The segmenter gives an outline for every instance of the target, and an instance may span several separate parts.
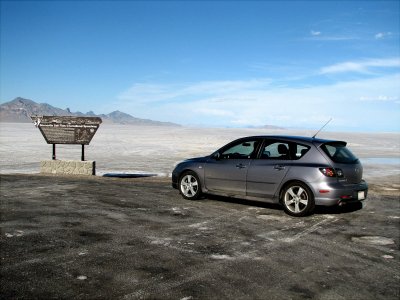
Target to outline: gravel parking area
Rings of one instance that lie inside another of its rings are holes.
[[[212,197],[196,201],[188,201],[181,198],[177,191],[171,188],[170,179],[165,177],[123,178],[87,177],[67,177],[17,174],[13,175],[1,175],[1,235],[0,240],[1,258],[0,299],[217,299],[399,299],[400,281],[399,224],[400,220],[399,183],[398,178],[384,178],[370,183],[369,199],[362,206],[349,206],[341,208],[319,208],[314,215],[304,218],[294,218],[287,215],[278,206],[226,198]]]

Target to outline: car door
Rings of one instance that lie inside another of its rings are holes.
[[[291,161],[290,159],[289,142],[272,139],[266,139],[262,147],[258,158],[254,159],[249,167],[247,174],[247,188],[246,195],[252,197],[272,198],[275,194],[283,179],[289,170]]]
[[[257,148],[259,144],[259,139],[253,139],[243,139],[232,143],[221,149],[213,156],[209,160],[204,166],[205,182],[206,189],[211,192],[232,196],[244,196],[246,193],[246,178],[248,170],[252,160],[257,154]]]

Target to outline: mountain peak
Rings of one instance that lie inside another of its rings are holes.
[[[28,105],[26,104],[31,105],[36,104],[33,100],[27,99],[20,97],[18,97],[13,100],[7,103],[9,103],[15,105]]]
[[[70,108],[62,109],[52,106],[46,103],[38,103],[32,100],[27,99],[20,97],[18,97],[13,100],[0,105],[0,122],[24,123],[28,123],[32,122],[30,116],[35,115],[64,116],[80,116],[101,117],[104,123],[127,124],[143,125],[162,126],[181,126],[177,124],[136,118],[128,114],[118,110],[106,115],[96,115],[92,110],[85,114],[78,112],[71,112]]]

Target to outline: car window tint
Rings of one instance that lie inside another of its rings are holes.
[[[308,151],[310,148],[311,147],[299,144],[295,144],[295,149],[296,149],[294,158],[295,160],[299,159],[305,155]]]
[[[263,159],[269,159],[292,160],[298,160],[306,154],[310,148],[309,146],[299,144],[290,142],[289,143],[277,141],[267,141],[265,146],[263,147],[260,158]]]
[[[254,153],[256,149],[257,143],[257,141],[249,141],[243,142],[243,141],[230,147],[222,152],[221,157],[221,158],[228,159],[236,159],[251,158]]]
[[[341,143],[328,143],[330,144],[325,144],[321,146],[321,149],[329,156],[332,161],[339,163],[353,163],[357,161],[358,160],[356,156],[347,148],[345,144]]]
[[[268,143],[263,147],[261,155],[262,160],[263,159],[277,159],[286,160],[290,159],[289,150],[289,145],[288,143],[280,142],[274,142],[270,143],[266,142]]]

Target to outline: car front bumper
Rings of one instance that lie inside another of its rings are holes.
[[[175,169],[172,173],[172,180],[171,184],[174,189],[178,189],[178,175],[176,171],[175,173]]]

